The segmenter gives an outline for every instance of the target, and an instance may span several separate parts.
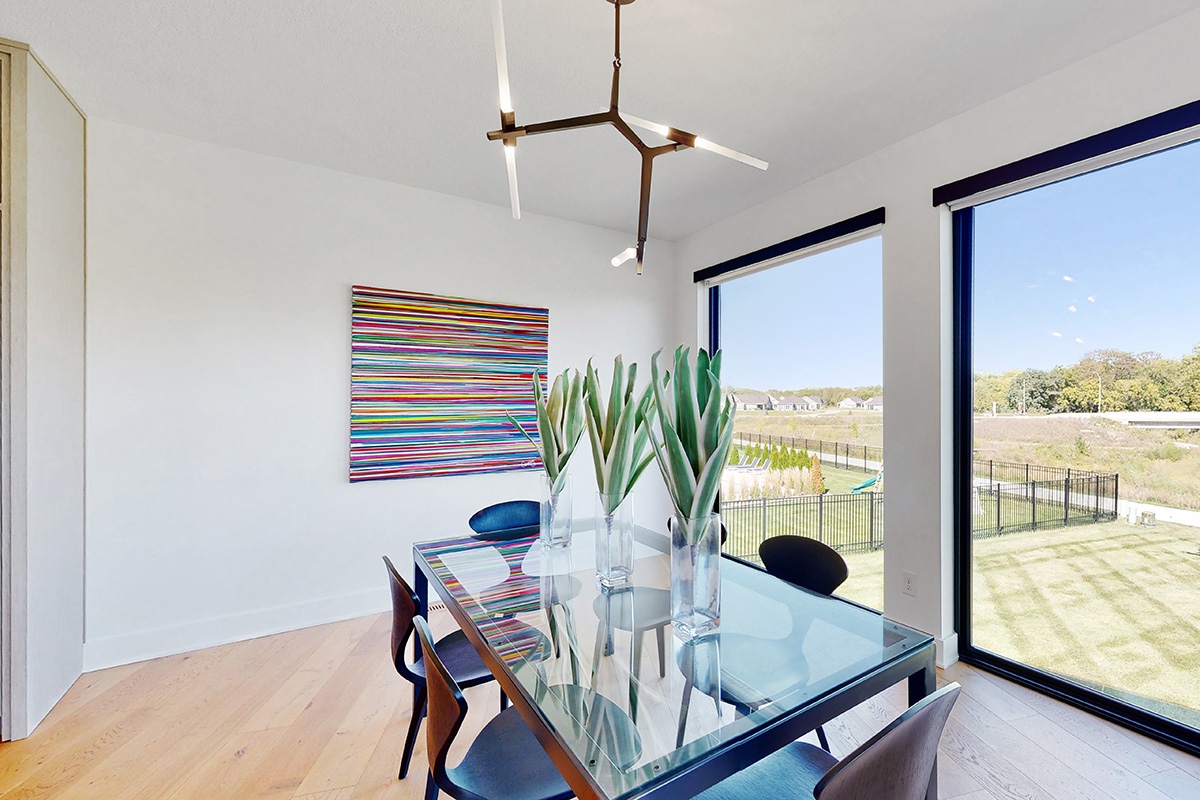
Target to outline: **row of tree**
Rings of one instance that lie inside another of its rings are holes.
[[[835,405],[847,397],[856,396],[864,400],[873,397],[883,395],[883,385],[871,385],[873,386],[845,387],[828,387],[793,389],[782,390],[772,389],[766,392],[776,397],[784,395],[807,396],[822,399],[826,405]],[[740,390],[732,389],[735,393]],[[743,391],[759,391],[757,390],[747,390]]]
[[[1002,374],[976,373],[974,377],[974,407],[977,412],[990,412],[994,405],[1000,412],[1051,413],[1110,411],[1200,411],[1200,343],[1189,354],[1180,359],[1172,359],[1155,352],[1133,353],[1115,350],[1094,350],[1087,353],[1074,365],[1057,367],[1048,371],[1035,369],[1013,370]]]
[[[793,448],[781,445],[764,445],[756,443],[741,449],[735,444],[731,449],[728,463],[732,465],[739,464],[744,456],[752,462],[757,459],[768,461],[770,471],[793,469],[809,469],[812,473],[813,494],[822,494],[825,490],[821,470],[819,456],[809,454],[806,450]]]

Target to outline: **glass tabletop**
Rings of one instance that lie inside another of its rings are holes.
[[[571,547],[545,551],[534,536],[501,543],[465,537],[416,544],[413,552],[477,628],[496,658],[501,659],[557,737],[610,799],[626,798],[705,757],[757,727],[821,700],[862,676],[930,642],[931,638],[845,601],[808,592],[734,559],[722,559],[722,614],[720,634],[686,642],[674,637],[670,620],[668,539],[652,531],[638,528],[632,585],[616,590],[602,590],[595,577],[595,539],[590,521],[577,520]]]

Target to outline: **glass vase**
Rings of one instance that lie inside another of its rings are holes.
[[[680,638],[685,640],[717,632],[720,626],[721,598],[720,571],[721,562],[720,515],[715,513],[703,517],[687,518],[679,514],[673,516],[671,526],[671,614],[674,632]]]
[[[543,474],[541,491],[539,540],[543,548],[548,549],[564,548],[570,546],[572,535],[572,505],[571,476],[567,475],[561,478],[561,484],[557,492],[549,476]]]
[[[596,574],[601,585],[608,588],[624,587],[630,582],[633,571],[633,501],[631,495],[624,498],[597,493],[595,510],[596,526]]]

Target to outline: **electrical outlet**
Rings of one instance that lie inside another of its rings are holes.
[[[903,588],[903,594],[913,597],[916,597],[916,590],[915,586],[916,582],[916,577],[914,573],[908,572],[903,572],[904,583]]]

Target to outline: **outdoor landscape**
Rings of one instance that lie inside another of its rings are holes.
[[[1058,400],[1073,385],[1072,370],[1010,372],[1003,376],[980,374],[975,381],[1001,400],[977,399],[974,438],[976,479],[973,608],[975,644],[1034,666],[1069,676],[1180,719],[1200,720],[1200,582],[1200,527],[1128,515],[1131,500],[1137,509],[1200,511],[1200,415],[1191,410],[1190,380],[1200,375],[1200,356],[1195,353],[1164,370],[1162,358],[1108,352],[1105,363],[1123,365],[1135,374],[1114,370],[1101,414],[1062,408]],[[754,561],[758,543],[771,535],[794,534],[816,537],[840,550],[851,575],[837,594],[874,608],[883,609],[883,412],[836,407],[842,399],[881,393],[879,387],[763,392],[766,396],[808,395],[826,400],[821,411],[738,410],[736,444],[723,487],[722,513],[731,533],[727,551]],[[1154,387],[1155,397],[1188,398],[1167,408],[1144,409],[1121,390],[1123,380]],[[1129,413],[1147,411],[1193,427],[1149,428],[1128,424]],[[1151,382],[1136,371],[1151,366],[1175,382]],[[1026,482],[1007,476],[1023,467],[1035,490],[1031,499]],[[1103,480],[1112,480],[1113,495],[1091,490]],[[1164,396],[1161,386],[1176,387]]]

